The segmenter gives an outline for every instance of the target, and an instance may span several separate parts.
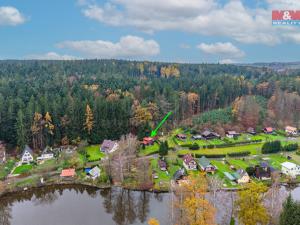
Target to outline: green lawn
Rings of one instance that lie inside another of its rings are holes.
[[[167,165],[168,165],[167,169],[168,171],[168,175],[165,171],[161,171],[158,165],[158,160],[160,159],[151,159],[151,166],[152,170],[156,172],[158,176],[158,179],[154,179],[154,184],[157,189],[161,188],[159,183],[161,182],[165,184],[164,187],[167,187],[169,184],[169,182],[172,178],[175,173],[180,167],[179,165],[175,165],[174,163],[169,160],[167,160]]]
[[[15,161],[13,160],[9,160],[4,164],[0,165],[0,180],[5,178],[10,172],[13,168],[15,164]]]
[[[31,164],[27,164],[19,166],[14,169],[13,174],[22,174],[27,172],[31,170],[33,167]]]
[[[262,144],[258,143],[260,144],[253,144],[237,146],[232,147],[220,148],[209,149],[191,150],[182,150],[178,151],[178,154],[197,153],[198,154],[226,154],[236,152],[251,151],[249,152],[253,155],[260,154],[261,152],[261,150]]]
[[[85,149],[87,153],[87,157],[88,161],[97,161],[102,159],[105,155],[104,153],[100,151],[100,146],[98,145],[92,145],[85,148]]]
[[[141,148],[140,149],[140,154],[141,156],[150,155],[156,153],[157,153],[158,149],[159,151],[159,146],[156,142],[152,145],[146,146],[145,149]]]

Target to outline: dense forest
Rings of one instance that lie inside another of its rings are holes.
[[[269,125],[281,127],[288,124],[300,127],[300,73],[293,71],[284,74],[265,67],[259,67],[213,64],[178,64],[155,62],[145,62],[110,60],[77,60],[73,61],[0,61],[0,138],[11,146],[20,149],[26,144],[31,144],[37,150],[49,145],[76,143],[82,140],[87,140],[91,143],[99,143],[104,139],[117,139],[123,134],[131,132],[137,134],[139,138],[148,134],[151,130],[169,111],[174,111],[164,129],[169,129],[177,125],[193,127],[198,130],[208,126],[218,130],[233,127],[241,130],[250,126],[258,128],[265,125]]]

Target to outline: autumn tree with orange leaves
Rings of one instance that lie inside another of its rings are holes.
[[[206,178],[201,174],[195,176],[190,176],[187,180],[176,187],[174,192],[175,198],[174,202],[171,203],[172,206],[176,208],[175,213],[176,214],[173,219],[172,223],[180,225],[187,225],[185,224],[194,225],[205,225],[209,224],[212,225],[216,224],[215,219],[215,214],[216,210],[208,200],[206,197],[207,191],[208,186]]]

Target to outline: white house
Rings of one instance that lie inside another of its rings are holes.
[[[97,167],[95,167],[89,171],[89,173],[93,180],[94,179],[95,179],[99,177],[101,172],[100,168],[96,166]]]
[[[119,146],[117,142],[109,140],[104,140],[100,148],[101,151],[107,153],[111,153],[117,150]]]
[[[26,164],[33,162],[34,158],[33,160],[33,152],[31,148],[27,145],[26,145],[23,151],[21,160],[23,164],[28,163]]]
[[[290,126],[286,126],[285,129],[286,134],[291,135],[297,135],[298,133],[297,128],[295,127]]]
[[[42,156],[37,157],[37,161],[42,161],[52,159],[54,158],[54,155],[47,146],[43,151],[41,155]]]
[[[281,170],[283,174],[284,174],[288,175],[292,177],[297,177],[295,176],[300,175],[300,166],[297,165],[293,163],[289,162],[285,162],[281,164],[282,168]]]

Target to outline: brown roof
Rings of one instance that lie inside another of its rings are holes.
[[[192,161],[195,161],[191,154],[187,154],[183,156],[183,158],[184,162],[188,164],[189,163]]]

